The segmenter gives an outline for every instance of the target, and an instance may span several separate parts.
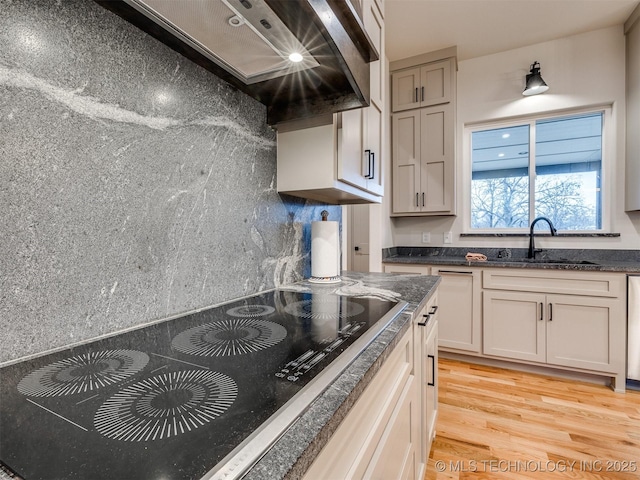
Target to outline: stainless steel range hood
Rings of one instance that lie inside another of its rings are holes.
[[[236,76],[246,84],[250,84],[318,66],[318,62],[313,57],[266,3],[260,0],[191,0],[187,1],[165,0],[124,0],[129,4],[184,41],[208,58]],[[302,61],[296,62],[290,61],[289,56],[296,52],[302,57]]]
[[[376,50],[365,31],[360,13],[351,0],[94,0],[119,15],[180,53],[266,105],[269,125],[277,125],[322,117],[336,112],[369,105],[369,62],[379,59]],[[302,61],[292,62],[288,56],[293,53],[299,54]]]

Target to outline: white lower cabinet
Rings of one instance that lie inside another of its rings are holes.
[[[438,288],[438,300],[440,317],[438,337],[439,347],[450,351],[465,353],[469,352],[480,353],[482,348],[482,331],[481,286],[482,282],[481,269],[472,267],[412,264],[384,264],[385,273],[412,273],[437,275],[442,278]]]
[[[440,313],[442,320],[439,326],[439,347],[458,351],[479,353],[481,349],[481,328],[482,322],[481,313],[481,270],[467,267],[434,267],[431,270],[432,275],[442,276],[438,289]]]
[[[385,272],[430,274],[441,276],[442,280],[438,286],[439,322],[438,331],[439,347],[444,352],[547,366],[611,378],[614,391],[625,391],[626,363],[626,274],[611,272],[468,266],[453,266],[397,263],[384,265]]]
[[[615,326],[623,315],[618,299],[521,292],[484,291],[484,354],[584,369],[615,373],[618,368],[619,357],[616,353],[618,344]]]
[[[417,445],[419,425],[415,420],[419,413],[419,408],[417,392],[417,384],[415,376],[411,376],[405,385],[399,399],[381,439],[362,478],[381,479],[417,479]]]
[[[435,432],[437,414],[437,294],[434,294],[422,312],[414,319],[414,323],[398,344],[302,478],[308,480],[331,479],[392,479],[421,480],[424,476],[430,448]]]
[[[545,296],[540,294],[519,292],[483,291],[483,298],[483,352],[488,355],[539,362],[545,362],[545,343],[546,327],[542,315]]]
[[[504,269],[484,269],[483,274],[483,355],[530,362],[611,376],[615,391],[624,391],[625,385],[626,304],[625,275],[605,272],[551,271],[547,270],[531,271]]]
[[[304,476],[308,480],[326,479],[395,478],[407,478],[416,479],[416,458],[419,424],[414,421],[418,413],[418,397],[414,366],[414,348],[413,331],[409,329],[392,353],[337,429]]]
[[[419,455],[419,478],[423,478],[430,452],[432,443],[435,437],[438,408],[438,351],[439,319],[441,315],[439,285],[437,294],[431,298],[420,318],[414,326],[416,342],[416,361],[419,372],[421,395],[420,423],[421,427]]]

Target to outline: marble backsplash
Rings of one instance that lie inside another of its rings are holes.
[[[276,157],[275,134],[266,124],[266,108],[90,0],[0,0],[0,234],[0,317],[1,335],[0,363],[93,338],[295,281],[309,275],[310,221],[320,219],[320,211],[328,207],[332,219],[340,219],[340,209],[277,194],[276,189]]]

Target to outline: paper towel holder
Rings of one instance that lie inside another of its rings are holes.
[[[312,221],[311,236],[311,275],[308,282],[328,284],[341,282],[340,273],[340,256],[339,223],[336,221],[328,221],[329,212],[326,209],[321,212],[322,221]]]

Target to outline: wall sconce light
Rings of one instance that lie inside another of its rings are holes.
[[[540,66],[539,62],[535,61],[530,68],[530,73],[526,75],[526,85],[522,95],[529,96],[539,94],[545,92],[549,89],[548,85],[545,83],[540,74]]]

